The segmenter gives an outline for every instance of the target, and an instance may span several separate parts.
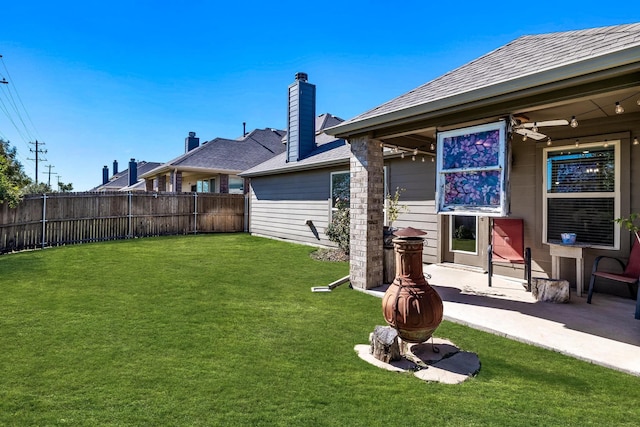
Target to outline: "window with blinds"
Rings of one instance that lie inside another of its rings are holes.
[[[556,242],[561,240],[561,233],[576,233],[577,237],[576,242],[604,247],[612,247],[616,244],[614,236],[615,230],[613,221],[619,204],[619,173],[616,160],[619,148],[619,142],[594,143],[569,149],[566,147],[545,149],[545,189],[544,193],[546,242]]]

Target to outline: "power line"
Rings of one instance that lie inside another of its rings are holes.
[[[30,148],[30,152],[35,153],[35,159],[29,159],[29,158],[26,160],[35,160],[35,183],[37,184],[39,183],[38,170],[39,162],[44,161],[46,161],[46,159],[39,158],[39,154],[46,154],[47,150],[45,149],[43,150],[38,147],[46,144],[44,143],[39,143],[36,139],[35,143],[28,143],[35,145],[35,150]]]

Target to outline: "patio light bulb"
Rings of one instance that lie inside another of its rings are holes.
[[[534,122],[534,124],[532,128],[532,131],[537,133],[538,131],[537,122]]]
[[[431,157],[431,161],[432,163],[436,161],[435,160],[434,157]],[[637,137],[636,140],[637,142]]]
[[[570,122],[570,126],[573,128],[579,127],[578,126],[578,122],[575,116],[572,116],[572,118]]]
[[[522,137],[522,141],[525,142],[528,138],[526,134],[525,133]]]
[[[411,160],[414,161],[416,160],[416,156],[414,155],[413,154]]]
[[[579,144],[579,139],[576,139],[575,144],[576,147],[579,147],[580,143]]]
[[[396,153],[398,150],[397,146],[394,146],[393,148],[393,152]]]
[[[633,144],[634,145],[639,145],[638,137],[634,137]]]
[[[640,98],[638,98],[636,102],[638,106],[639,104],[640,106]]]
[[[430,148],[431,151],[434,151],[435,149],[435,144],[433,143],[431,143]]]
[[[418,154],[418,150],[416,147],[413,151],[413,155],[416,156]]]
[[[620,104],[619,102],[616,102],[615,107],[615,112],[616,114],[620,114],[624,113],[624,109]]]
[[[405,157],[405,155],[404,150],[401,154],[401,158],[404,159]]]
[[[548,138],[547,142],[547,146],[551,146],[552,145],[552,141],[551,138]]]
[[[422,156],[421,160],[424,164],[425,160],[425,158],[426,157]]]

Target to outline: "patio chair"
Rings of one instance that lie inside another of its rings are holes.
[[[492,287],[493,263],[524,264],[524,278],[527,283],[527,290],[531,291],[531,253],[530,248],[524,248],[524,224],[522,219],[514,218],[495,218],[492,220],[491,233],[491,240],[488,249],[488,286]]]
[[[640,287],[638,283],[640,279],[640,245],[634,237],[634,242],[632,246],[628,262],[626,266],[621,259],[605,256],[599,256],[595,258],[592,270],[589,286],[587,301],[590,305],[592,299],[596,277],[599,277],[627,284],[631,298],[636,298],[635,319],[640,319]],[[598,268],[599,264],[602,259],[608,259],[615,260],[620,266],[623,271],[619,272],[599,271]],[[637,293],[634,293],[633,286],[638,286]]]

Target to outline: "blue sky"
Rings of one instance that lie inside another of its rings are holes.
[[[64,183],[72,182],[75,190],[87,190],[101,183],[103,166],[118,160],[122,171],[130,159],[165,162],[183,153],[187,133],[194,130],[203,142],[218,137],[236,138],[242,134],[242,121],[249,128],[286,128],[286,92],[297,71],[309,73],[309,81],[317,85],[317,113],[329,112],[347,120],[523,35],[640,22],[640,7],[636,0],[563,2],[541,0],[536,2],[444,1],[434,5],[427,1],[345,1],[337,3],[289,1],[124,1],[98,2],[57,1],[6,2],[0,9],[0,79],[7,78],[20,114],[13,112],[7,84],[0,87],[0,137],[14,144],[27,173],[33,178],[35,168],[29,142],[37,139],[45,144],[47,161],[39,164],[42,173],[48,164]],[[40,181],[47,181],[47,176],[40,173]]]

